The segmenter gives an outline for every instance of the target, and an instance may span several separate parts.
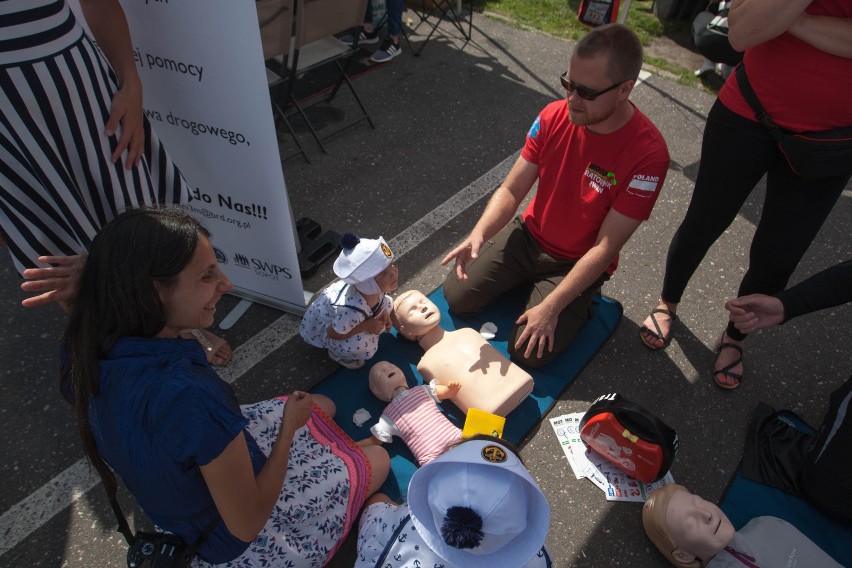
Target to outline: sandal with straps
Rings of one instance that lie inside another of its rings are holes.
[[[668,315],[672,326],[677,317],[673,311],[661,308],[656,308],[649,314],[656,331],[651,329],[644,325],[640,327],[639,332],[642,343],[648,348],[652,350],[656,350],[665,349],[670,344],[672,336],[672,331],[670,327],[668,336],[664,335],[655,315],[658,313]],[[659,346],[650,343],[646,340],[645,333],[649,334],[655,338],[663,341],[663,344]]]
[[[725,366],[713,372],[714,383],[720,388],[727,390],[734,390],[740,386],[743,378],[742,374],[731,371],[731,369],[742,363],[742,348],[738,345],[722,341],[717,349],[719,353],[726,348],[732,349],[738,352],[739,355],[737,359]],[[731,384],[723,383],[719,381],[719,375],[723,375],[737,382]]]

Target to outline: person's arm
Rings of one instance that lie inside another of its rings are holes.
[[[21,284],[21,289],[27,292],[43,292],[37,295],[26,298],[21,302],[24,307],[36,307],[55,302],[59,304],[66,313],[70,312],[71,304],[76,297],[79,289],[79,283],[86,260],[86,255],[75,255],[58,257],[48,256],[38,257],[39,262],[54,265],[49,267],[25,269],[22,276],[28,280]]]
[[[482,245],[491,238],[511,220],[534,184],[538,176],[538,166],[520,156],[505,180],[492,196],[478,222],[467,238],[441,260],[441,265],[445,265],[454,259],[456,272],[459,279],[463,280],[467,278],[465,270],[466,265],[477,257]]]
[[[824,52],[846,58],[852,58],[852,18],[840,18],[825,16],[814,16],[803,12],[789,29],[789,33]]]
[[[378,335],[385,331],[389,331],[388,324],[390,320],[389,314],[383,308],[382,312],[374,317],[363,320],[347,332],[343,333],[339,333],[333,329],[333,324],[329,324],[326,329],[328,337],[335,340],[345,340],[364,332],[369,333],[374,335]]]
[[[728,24],[729,28],[728,39],[731,44],[737,51],[741,51],[777,37],[789,29],[809,4],[813,0],[734,0],[728,15]]]
[[[249,452],[243,432],[238,433],[221,454],[200,469],[217,509],[230,533],[244,542],[252,542],[268,519],[282,489],[288,465],[290,447],[296,431],[307,423],[314,405],[310,394],[296,391],[290,396],[285,405],[278,437],[262,470],[255,478]]]
[[[134,60],[131,39],[124,11],[117,0],[80,0],[80,5],[92,35],[117,75],[119,88],[113,97],[109,118],[106,125],[105,136],[112,136],[121,127],[120,138],[111,158],[114,164],[123,152],[127,151],[126,169],[137,166],[141,160],[144,142],[142,99],[142,87]]]
[[[537,348],[537,356],[542,357],[545,349],[552,352],[555,329],[559,315],[568,305],[601,276],[642,221],[628,217],[612,209],[607,214],[598,233],[596,243],[578,261],[558,286],[538,305],[526,311],[517,319],[516,324],[527,324],[516,343],[516,349],[529,339],[525,355],[528,359]]]
[[[730,319],[741,332],[747,333],[780,324],[801,315],[847,303],[852,301],[852,259],[824,270],[773,297],[760,294],[755,294],[737,298],[726,303],[726,307],[730,313]]]

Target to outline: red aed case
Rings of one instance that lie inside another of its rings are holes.
[[[610,462],[631,477],[643,482],[648,483],[661,479],[669,470],[678,449],[678,438],[676,432],[664,423],[658,417],[636,404],[615,393],[600,396],[590,407],[580,421],[580,436],[584,443],[593,449]]]
[[[581,0],[578,12],[578,18],[581,23],[591,27],[596,27],[601,25],[615,22],[618,14],[620,0]]]

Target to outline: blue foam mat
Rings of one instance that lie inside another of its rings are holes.
[[[772,516],[784,519],[795,527],[843,566],[852,567],[852,526],[842,524],[834,521],[819,511],[806,501],[779,489],[743,478],[741,466],[737,468],[719,505],[738,531],[753,518],[761,516]],[[797,428],[805,433],[813,430],[796,415],[786,411],[780,411],[779,416],[786,419]]]
[[[554,404],[559,396],[613,333],[621,319],[623,310],[620,303],[604,296],[594,298],[593,318],[579,333],[569,348],[546,367],[528,370],[535,380],[535,387],[531,395],[517,408],[508,415],[503,438],[518,445]],[[389,334],[381,334],[377,353],[363,368],[356,370],[338,369],[310,391],[328,396],[337,404],[336,421],[354,440],[370,437],[369,427],[377,420],[386,404],[373,396],[368,387],[368,375],[371,364],[383,360],[393,362],[404,371],[410,386],[423,383],[423,379],[415,368],[423,352],[417,343],[396,336],[395,330]],[[428,296],[441,311],[441,326],[448,330],[470,327],[478,330],[484,322],[491,321],[497,325],[497,335],[491,342],[502,354],[507,355],[507,340],[515,319],[523,311],[524,297],[522,292],[510,293],[493,302],[491,307],[476,316],[462,318],[449,314],[441,287]],[[393,443],[384,445],[391,457],[391,474],[381,490],[396,500],[404,499],[409,481],[416,468],[414,459],[408,448],[396,437]],[[441,404],[449,419],[461,428],[465,416],[448,400]],[[373,417],[361,427],[356,427],[352,420],[353,412],[364,407]]]

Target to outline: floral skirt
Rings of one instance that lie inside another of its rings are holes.
[[[258,536],[238,558],[218,566],[230,568],[267,567],[320,568],[331,558],[350,530],[365,500],[370,474],[369,463],[360,448],[316,405],[308,423],[297,431],[291,446],[287,474],[278,500],[266,524]],[[250,421],[246,429],[257,442],[261,450],[268,456],[277,437],[287,396],[241,407],[242,413]],[[197,568],[212,566],[196,557],[193,564]]]

